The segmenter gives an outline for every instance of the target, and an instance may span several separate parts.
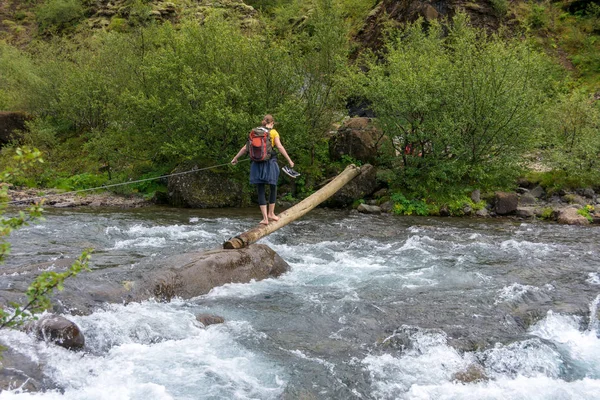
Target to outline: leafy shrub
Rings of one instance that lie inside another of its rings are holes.
[[[422,216],[429,215],[429,208],[426,202],[422,200],[416,199],[410,200],[405,197],[402,193],[395,193],[391,195],[391,200],[394,204],[393,211],[395,214],[402,215],[418,215]]]
[[[503,17],[507,15],[509,5],[507,0],[491,0],[492,8],[493,6],[494,11],[498,17]]]
[[[92,188],[99,187],[106,183],[107,179],[104,175],[96,175],[88,173],[84,173],[82,174],[76,175],[66,178],[60,178],[55,181],[54,186],[58,188],[71,191],[74,190],[88,189]]]
[[[588,209],[586,208],[581,208],[577,210],[577,212],[578,214],[586,218],[589,222],[593,222],[593,219]]]
[[[551,207],[547,207],[543,209],[541,213],[541,218],[547,220],[553,219],[554,211]]]
[[[37,20],[41,31],[47,33],[59,33],[72,27],[84,17],[84,8],[80,0],[48,0],[37,8],[36,13]]]
[[[546,13],[546,9],[543,5],[533,4],[527,17],[527,22],[529,26],[535,29],[540,29],[545,28],[548,24],[548,17]]]

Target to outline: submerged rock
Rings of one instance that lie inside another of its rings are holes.
[[[31,323],[25,327],[26,331],[31,332],[40,339],[52,342],[60,346],[71,350],[82,349],[85,344],[85,338],[79,327],[73,322],[64,317],[56,315],[47,315],[36,321]]]
[[[205,326],[224,323],[224,318],[219,316],[208,314],[200,314],[196,316],[196,320],[203,324]]]

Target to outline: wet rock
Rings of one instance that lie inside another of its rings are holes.
[[[360,204],[357,209],[360,213],[371,214],[381,214],[382,211],[380,207],[378,206],[364,204]]]
[[[494,210],[497,215],[506,215],[515,213],[517,209],[518,203],[518,199],[516,193],[496,192],[494,200]]]
[[[343,187],[334,195],[323,203],[323,206],[338,208],[348,207],[358,200],[369,196],[377,190],[377,178],[376,180],[377,169],[370,164],[366,164],[361,167],[361,174],[355,178]]]
[[[223,171],[205,170],[201,171],[168,177],[168,192],[167,196],[170,204],[178,207],[201,208],[210,208],[237,207],[249,204],[249,199],[248,195],[244,193],[244,185],[236,180],[229,179],[229,173]],[[173,173],[189,171],[193,170],[197,166],[189,164],[184,164],[175,169]]]
[[[280,256],[267,246],[262,244],[254,244],[246,248],[237,250],[226,250],[220,249],[204,252],[187,253],[163,260],[160,264],[148,264],[140,265],[133,271],[130,266],[116,267],[85,272],[66,281],[64,291],[56,293],[53,299],[53,312],[87,315],[103,307],[108,303],[124,303],[141,301],[153,298],[164,301],[168,301],[175,296],[187,299],[205,294],[215,287],[229,283],[245,283],[279,276],[289,270],[289,266]],[[11,302],[24,302],[23,295],[32,277],[45,267],[41,263],[34,266],[25,266],[4,270],[7,275],[3,279],[4,284],[0,289],[0,304]],[[63,264],[47,263],[46,268],[52,268],[57,271],[66,270],[72,260],[65,260]]]
[[[531,218],[532,218],[536,215],[535,212],[535,208],[529,207],[519,207],[516,212],[517,217],[526,219]]]
[[[35,361],[13,348],[8,347],[1,352],[0,363],[0,392],[4,390],[9,390],[20,389],[27,392],[36,392],[47,389],[51,389],[50,380],[44,375],[41,364]]]
[[[478,217],[489,217],[489,213],[487,209],[483,208],[484,209],[477,210],[475,214]]]
[[[533,197],[537,199],[542,198],[544,195],[545,197],[545,192],[543,188],[539,185],[530,190],[529,194]]]
[[[51,342],[68,349],[73,350],[83,349],[85,342],[85,338],[79,327],[71,321],[61,316],[51,314],[44,316],[37,321],[31,323],[26,326],[25,330],[34,334],[39,339]]]
[[[586,198],[593,199],[595,196],[595,191],[591,188],[580,188],[582,189],[577,189],[576,192],[577,194]]]
[[[392,212],[394,207],[394,203],[391,201],[386,201],[380,205],[381,211],[385,213],[390,213]]]
[[[373,125],[370,118],[362,117],[348,119],[329,140],[329,151],[330,155],[333,160],[340,160],[343,156],[347,156],[365,163],[375,163],[377,160],[379,149],[381,145],[383,137],[383,133]]]
[[[454,374],[452,378],[457,381],[464,383],[469,383],[480,382],[490,380],[485,373],[484,369],[479,365],[471,364],[465,371],[461,371]]]
[[[133,294],[132,298],[137,301],[153,297],[164,301],[168,301],[175,297],[187,299],[208,293],[212,288],[229,283],[244,283],[254,280],[260,280],[271,277],[276,277],[289,270],[289,265],[275,252],[266,245],[255,244],[246,248],[235,250],[227,250],[219,249],[205,252],[189,253],[169,259],[166,267],[145,276],[132,284]]]
[[[587,225],[591,222],[586,218],[579,214],[577,208],[571,207],[560,210],[557,220],[559,223],[573,225]]]
[[[564,202],[571,204],[575,204],[579,205],[584,206],[589,203],[588,202],[588,201],[579,195],[570,193],[562,196],[561,199]]]
[[[519,198],[519,204],[524,206],[536,204],[537,200],[534,196],[529,193],[523,193]]]
[[[219,316],[208,314],[200,314],[196,316],[196,320],[200,322],[205,326],[224,323],[224,318]]]

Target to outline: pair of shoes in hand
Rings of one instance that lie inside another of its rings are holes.
[[[288,166],[284,166],[282,169],[282,171],[292,178],[295,178],[301,175],[299,173]]]

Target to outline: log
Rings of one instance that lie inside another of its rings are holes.
[[[361,173],[360,167],[351,164],[333,180],[313,194],[294,206],[279,214],[279,221],[270,222],[268,225],[261,225],[228,240],[223,245],[223,249],[238,249],[243,248],[257,241],[263,237],[283,227],[304,215],[329,198],[345,185]]]

